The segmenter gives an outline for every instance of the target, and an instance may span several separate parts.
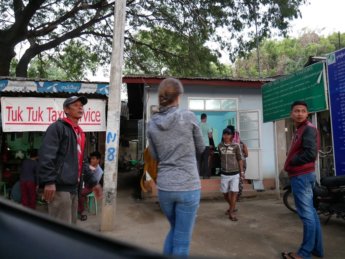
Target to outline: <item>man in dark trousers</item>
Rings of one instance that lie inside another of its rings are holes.
[[[284,168],[290,179],[292,190],[294,197],[297,212],[303,223],[303,241],[299,249],[296,253],[292,252],[283,252],[281,257],[291,259],[307,259],[312,258],[312,255],[319,257],[323,257],[323,248],[322,233],[318,215],[313,205],[313,188],[316,182],[315,167],[315,161],[317,157],[318,151],[319,136],[316,127],[307,120],[308,116],[308,109],[307,104],[303,101],[295,101],[291,106],[291,117],[296,128],[287,157]]]
[[[208,123],[207,122],[207,115],[204,113],[202,113],[201,116],[200,128],[201,130],[205,146],[205,149],[200,158],[199,165],[199,175],[203,177],[203,179],[207,179],[210,178],[211,171],[209,166],[210,146],[210,139],[212,139],[212,129]]]
[[[48,203],[48,213],[53,217],[68,223],[77,223],[78,193],[78,189],[82,181],[81,177],[85,173],[84,179],[87,185],[91,188],[97,184],[97,180],[93,177],[88,164],[83,163],[85,140],[85,134],[78,124],[84,112],[83,106],[87,103],[87,98],[83,96],[71,96],[64,101],[63,108],[67,118],[59,119],[50,125],[45,134],[39,154],[39,174],[40,184],[44,186],[43,197]],[[99,194],[102,192],[94,192]]]

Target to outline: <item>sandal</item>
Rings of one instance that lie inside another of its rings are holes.
[[[281,254],[283,259],[303,259],[303,258],[292,252],[282,252]]]
[[[234,215],[230,213],[229,215],[229,219],[232,221],[238,221],[237,217]]]
[[[229,208],[225,213],[225,215],[228,215],[229,213]],[[233,212],[237,212],[238,210],[236,207],[233,211]]]
[[[87,215],[80,215],[80,220],[82,221],[86,221],[87,219]]]

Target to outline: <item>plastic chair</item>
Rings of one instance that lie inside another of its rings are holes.
[[[87,195],[88,209],[89,213],[92,213],[97,215],[98,208],[97,205],[97,201],[95,197],[93,192],[91,192],[91,193]]]
[[[7,186],[6,188],[7,183],[2,181],[0,181],[0,191],[2,189],[3,192],[3,196],[7,198],[8,198],[7,193]]]

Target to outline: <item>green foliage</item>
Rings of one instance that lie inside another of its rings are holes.
[[[137,34],[129,51],[126,58],[126,72],[131,73],[164,75],[195,76],[218,76],[224,68],[218,61],[218,57],[220,54],[204,46],[205,42],[197,36],[188,36],[165,29],[157,27],[150,31],[144,30]]]
[[[187,1],[165,0],[133,0],[127,2],[127,25],[125,37],[125,48],[130,65],[128,69],[153,73],[162,69],[178,75],[206,75],[215,69],[221,71],[217,59],[218,53],[210,51],[203,43],[210,41],[216,41],[221,47],[230,51],[231,57],[235,57],[236,53],[245,53],[255,46],[255,36],[252,25],[257,24],[257,36],[259,40],[270,36],[271,32],[276,29],[284,35],[290,20],[299,16],[299,6],[307,0],[296,0],[292,1],[282,0],[201,0]],[[70,0],[37,0],[33,1],[23,0],[9,0],[0,2],[0,63],[0,75],[8,75],[11,61],[15,57],[14,48],[17,44],[25,41],[29,44],[29,48],[19,60],[16,69],[17,76],[25,76],[31,60],[41,54],[41,60],[45,60],[49,50],[59,51],[65,47],[71,39],[79,39],[97,55],[100,64],[109,64],[111,55],[114,5],[115,1],[101,0],[74,1]],[[62,63],[68,63],[73,70],[81,70],[65,58]],[[220,37],[216,32],[220,28],[226,32]],[[159,57],[159,61],[151,62],[154,55]],[[231,39],[237,39],[237,45],[231,45]],[[161,38],[166,34],[171,34],[167,39]],[[147,31],[151,36],[146,35],[143,31]],[[143,65],[139,63],[144,61],[148,63]],[[163,41],[158,43],[158,38]],[[178,69],[178,64],[183,65]],[[152,70],[147,69],[152,65]]]
[[[298,38],[288,38],[281,40],[264,40],[260,45],[260,57],[261,77],[268,77],[292,73],[303,68],[310,56],[323,56],[345,45],[345,34],[340,34],[340,46],[339,42],[338,32],[327,37],[320,36],[314,32],[307,32]],[[233,68],[234,72],[233,76],[244,77],[255,77],[259,76],[258,70],[257,53],[255,49],[247,54],[244,58],[239,57],[234,64]]]
[[[334,33],[328,37],[329,43],[333,45],[334,47],[334,49],[340,49],[345,48],[345,33]]]
[[[69,80],[81,80],[85,78],[87,72],[89,71],[93,74],[95,74],[97,67],[98,63],[98,58],[97,54],[91,51],[90,47],[85,45],[81,42],[72,40],[63,50],[62,53],[57,53],[51,57],[57,67],[64,71],[66,75]]]
[[[93,75],[96,71],[98,63],[98,58],[96,54],[91,52],[89,47],[80,42],[71,40],[67,46],[60,51],[52,54],[39,55],[32,60],[28,69],[28,78],[41,78],[53,80],[84,80],[87,72],[93,73]],[[15,67],[18,62],[15,58],[11,65],[11,76],[15,76]]]
[[[28,77],[31,78],[47,79],[52,80],[56,79],[61,80],[73,80],[67,76],[66,71],[58,67],[57,67],[56,63],[52,62],[49,58],[45,57],[37,56],[39,57],[36,57],[32,60],[28,69]]]

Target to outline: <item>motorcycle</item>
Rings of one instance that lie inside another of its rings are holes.
[[[329,218],[326,218],[326,225],[333,215],[339,218],[345,219],[345,175],[343,176],[334,176],[324,177],[320,180],[321,186],[317,183],[313,189],[314,205],[319,215],[324,215]],[[285,206],[290,210],[297,213],[293,198],[291,185],[287,185],[284,189],[283,201]]]

